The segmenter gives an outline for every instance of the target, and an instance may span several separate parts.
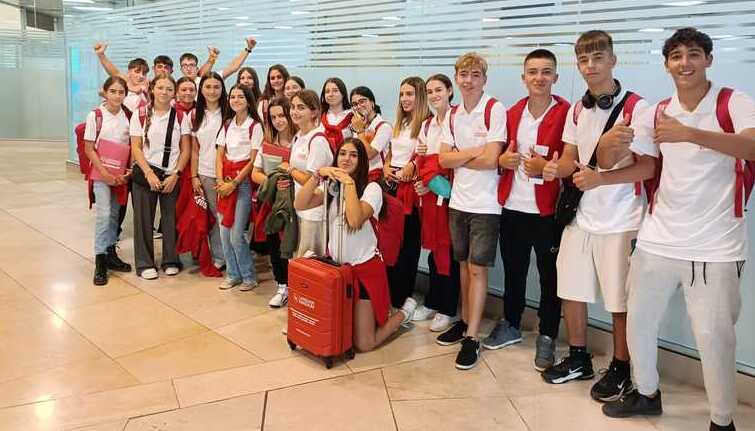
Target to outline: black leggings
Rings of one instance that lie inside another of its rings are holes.
[[[398,260],[394,266],[387,267],[387,272],[390,290],[391,302],[394,308],[399,308],[403,305],[405,300],[413,294],[415,286],[417,270],[421,249],[421,236],[420,219],[418,211],[415,207],[410,215],[405,216],[404,232],[404,236]]]
[[[283,258],[281,257],[280,248],[281,243],[278,233],[267,235],[268,250],[275,280],[278,284],[287,285],[288,277],[288,259]]]
[[[451,258],[449,275],[442,275],[438,273],[434,255],[432,252],[428,257],[429,275],[429,290],[425,299],[425,306],[442,314],[452,317],[456,315],[458,306],[460,291],[460,266],[459,262]],[[448,252],[453,256],[452,251]]]

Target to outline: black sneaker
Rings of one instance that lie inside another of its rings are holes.
[[[591,388],[591,396],[594,400],[602,402],[609,402],[618,400],[625,394],[629,393],[633,389],[633,385],[631,379],[630,369],[628,365],[624,366],[619,365],[614,359],[607,370],[602,370],[603,377]]]
[[[656,393],[656,396],[652,398],[640,394],[637,390],[633,390],[616,401],[606,403],[602,408],[604,415],[614,418],[625,418],[639,415],[652,416],[657,416],[662,414],[662,408],[661,393],[659,389]]]
[[[459,320],[452,326],[447,330],[441,334],[436,338],[436,342],[440,345],[446,346],[458,343],[464,339],[464,335],[467,328],[467,324],[463,321]]]
[[[732,421],[729,425],[725,426],[718,425],[711,421],[709,429],[711,431],[736,431],[736,427],[734,426],[734,422]]]
[[[473,368],[477,363],[479,359],[480,347],[480,341],[468,336],[461,341],[461,348],[457,356],[455,365],[457,369],[466,370]]]
[[[121,260],[116,251],[116,247],[117,246],[113,245],[107,248],[107,268],[111,270],[122,272],[130,272],[132,269],[131,265]]]
[[[572,353],[555,365],[546,369],[542,374],[543,379],[548,383],[555,384],[561,384],[573,380],[588,380],[594,378],[594,373],[592,363],[592,356],[588,353]]]
[[[107,254],[97,254],[95,257],[95,270],[93,280],[93,284],[97,286],[102,286],[108,284],[107,259]]]

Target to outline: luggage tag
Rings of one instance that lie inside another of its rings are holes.
[[[443,196],[437,196],[436,205],[438,206],[442,206],[443,204],[443,200],[444,200]]]
[[[537,154],[545,158],[547,158],[549,150],[549,147],[544,145],[539,145],[535,144],[532,150]],[[535,184],[540,185],[544,184],[544,181],[541,175],[537,177],[529,177],[529,181]]]

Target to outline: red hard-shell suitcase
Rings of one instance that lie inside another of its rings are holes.
[[[289,290],[287,339],[292,350],[299,347],[323,359],[327,368],[331,368],[337,357],[344,356],[348,359],[353,359],[354,353],[352,336],[353,322],[353,312],[355,289],[352,283],[351,266],[339,264],[329,258],[298,258],[290,261],[288,269],[288,282]],[[326,228],[325,236],[327,245],[328,232]],[[338,215],[343,204],[341,199]],[[339,196],[343,197],[343,188]],[[327,226],[327,216],[324,224]]]

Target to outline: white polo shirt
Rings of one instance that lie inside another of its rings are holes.
[[[485,108],[490,96],[483,94],[478,104],[471,112],[467,112],[462,103],[457,109],[454,120],[454,137],[450,131],[450,109],[446,116],[443,127],[443,142],[452,147],[455,145],[459,150],[483,146],[491,142],[506,142],[506,108],[499,100],[492,108],[490,118],[490,130],[486,128],[484,116]],[[486,170],[477,170],[462,166],[454,169],[454,178],[449,207],[461,211],[478,214],[501,214],[501,207],[498,202],[497,191],[499,176],[497,168]]]
[[[122,109],[115,114],[110,113],[103,103],[99,108],[102,113],[102,123],[99,138],[108,140],[126,145],[130,145],[129,128],[130,126],[128,118]],[[87,115],[84,137],[85,140],[94,142],[97,138],[96,131],[96,116],[94,110]],[[133,114],[135,117],[139,114]]]
[[[611,234],[638,230],[642,220],[645,202],[644,194],[636,196],[634,183],[601,186],[585,192],[582,197],[578,209],[575,222],[580,229],[593,234]],[[578,149],[579,161],[584,164],[588,164],[597,146],[598,141],[607,122],[613,107],[606,110],[601,109],[596,106],[590,109],[582,108],[576,127],[573,120],[573,111],[579,102],[571,106],[567,114],[563,135],[564,144],[576,145]],[[639,155],[646,154],[653,155],[655,146],[651,137],[635,131],[635,138],[629,149]],[[642,99],[636,103],[630,124],[636,125],[640,114],[650,108],[646,102]],[[616,104],[624,97],[626,91],[622,91],[615,99]],[[600,172],[619,168],[615,166],[610,169],[597,168]],[[624,116],[620,112],[617,122]]]
[[[538,130],[544,118],[551,109],[556,105],[556,101],[552,98],[549,106],[540,117],[534,118],[527,105],[525,107],[519,125],[516,139],[517,151],[522,157],[522,161],[514,174],[511,191],[504,205],[505,209],[532,214],[539,214],[539,209],[537,206],[535,192],[535,183],[531,181],[525,172],[524,165],[524,158],[530,156],[530,151],[534,149],[537,142]]]
[[[331,166],[333,162],[333,157],[328,140],[323,136],[313,136],[324,131],[323,126],[319,126],[304,134],[299,131],[294,138],[291,148],[291,156],[290,165],[297,170],[313,173],[317,172],[322,167]],[[297,210],[297,214],[300,218],[311,221],[322,221],[324,216],[323,207],[322,206],[301,211]],[[299,192],[302,187],[295,180],[295,195]]]
[[[652,214],[647,214],[638,235],[637,247],[646,252],[670,258],[702,262],[726,262],[746,260],[748,253],[746,238],[747,234],[745,219],[735,217],[734,206],[735,174],[735,158],[720,152],[691,143],[660,143],[660,151],[663,156],[663,168]],[[720,87],[713,85],[693,112],[686,111],[680,104],[676,93],[664,112],[687,126],[715,132],[723,132],[716,117],[716,103]],[[734,91],[729,103],[729,110],[736,133],[755,127],[755,103],[751,97],[739,91]],[[651,133],[654,128],[655,105],[640,120],[640,125]]]
[[[213,111],[206,110],[204,117],[196,132],[192,132],[192,136],[197,139],[199,145],[198,174],[208,177],[215,178],[216,174],[215,170],[216,154],[216,141],[222,128],[222,114],[220,108]]]
[[[418,142],[417,138],[411,138],[411,127],[407,125],[401,129],[398,136],[392,136],[390,144],[391,154],[391,166],[401,168],[408,164],[414,152]]]
[[[163,155],[165,147],[166,131],[168,126],[170,110],[161,115],[153,112],[147,138],[143,143],[143,152],[148,163],[153,166],[163,169],[162,165]],[[176,170],[180,152],[180,142],[182,135],[191,135],[191,122],[190,115],[184,115],[183,119],[180,123],[177,113],[171,140],[171,146],[168,165],[166,169],[167,173],[172,174]],[[138,113],[131,116],[130,127],[130,135],[144,138],[144,127],[140,122]]]
[[[392,136],[392,125],[383,119],[379,113],[375,116],[366,129],[376,132],[370,145],[379,154],[370,159],[369,170],[382,169],[386,152]]]
[[[129,92],[123,101],[123,105],[127,107],[130,111],[136,115],[138,113],[138,109],[140,105],[144,105],[148,102],[144,92],[137,93],[129,91]]]
[[[332,202],[329,206],[329,225],[330,233],[328,246],[336,260],[341,263],[347,263],[353,265],[361,264],[373,258],[377,253],[377,238],[370,220],[365,220],[361,227],[357,230],[349,228],[343,214],[338,215],[336,202]],[[381,186],[375,182],[370,182],[366,187],[360,200],[370,205],[373,210],[373,218],[377,219],[382,207],[383,199]],[[339,248],[341,235],[343,235],[343,249]]]
[[[430,123],[426,130],[424,121],[420,132],[418,141],[424,143],[427,148],[426,155],[439,154],[443,133],[443,129],[442,125],[438,123],[439,117],[436,116],[430,119]]]
[[[263,136],[263,132],[262,125],[258,122],[254,121],[251,117],[247,117],[241,125],[238,125],[234,117],[230,122],[227,130],[221,130],[217,137],[216,144],[219,147],[225,147],[225,157],[232,162],[237,162],[251,159],[251,152],[254,150],[259,150],[262,144]]]

